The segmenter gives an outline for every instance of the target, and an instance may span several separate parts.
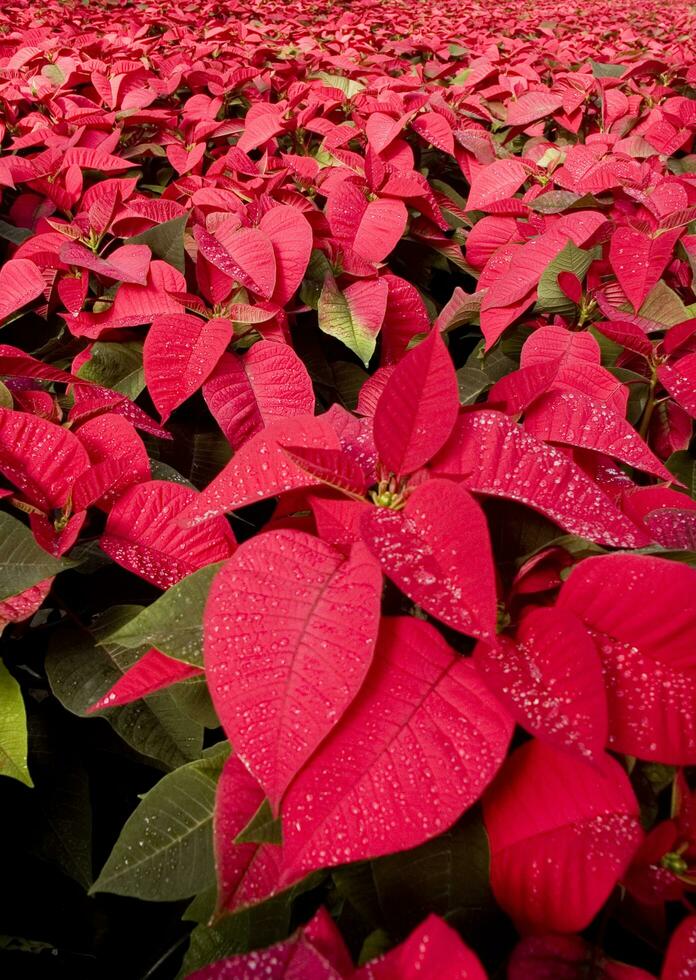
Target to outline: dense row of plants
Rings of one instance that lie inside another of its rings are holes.
[[[0,773],[5,835],[2,955],[24,972],[29,961],[63,976],[381,978],[687,980],[696,970],[696,664],[696,459],[690,452],[696,408],[696,10],[685,3],[496,3],[190,3],[12,3],[0,13],[0,586]]]

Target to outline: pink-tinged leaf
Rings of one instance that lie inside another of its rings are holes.
[[[609,746],[616,751],[665,764],[690,765],[696,761],[696,570],[683,564],[645,555],[620,554],[588,559],[575,568],[560,591],[558,605],[580,618],[594,637],[603,667],[609,707]]]
[[[7,409],[0,409],[0,471],[21,493],[32,504],[44,511],[61,508],[67,502],[73,481],[90,466],[87,453],[81,443],[72,432],[43,418]]]
[[[408,210],[402,201],[387,198],[368,201],[360,188],[350,181],[344,180],[330,195],[327,202],[326,213],[332,232],[341,243],[353,249],[366,262],[377,263],[383,261],[394,248],[404,233],[408,217]]]
[[[206,380],[220,359],[232,337],[233,327],[228,319],[212,319],[208,320],[182,313],[155,318],[147,334],[143,349],[143,360],[146,382],[152,399],[164,423],[174,410],[198,390]]]
[[[310,259],[313,242],[313,232],[308,220],[297,208],[281,205],[265,213],[258,226],[270,240],[275,251],[277,277],[274,290],[271,297],[272,301],[279,306],[285,306],[295,293],[302,281]]]
[[[691,915],[684,919],[673,933],[665,958],[661,974],[659,980],[692,980],[696,972],[696,915]]]
[[[542,441],[564,444],[605,454],[668,482],[673,481],[673,476],[652,452],[630,423],[606,405],[578,392],[564,391],[552,391],[542,396],[526,412],[524,426],[526,431]]]
[[[361,530],[364,541],[379,560],[385,574],[411,599],[429,613],[456,630],[484,639],[491,639],[495,636],[496,616],[496,583],[487,523],[482,510],[470,494],[458,483],[435,479],[426,482],[413,491],[403,510],[397,511],[375,506],[362,517]]]
[[[420,468],[443,447],[451,433],[459,410],[459,399],[456,375],[449,353],[439,334],[434,329],[421,344],[408,353],[396,367],[386,384],[378,403],[374,423],[374,436],[380,459],[387,469],[398,475],[405,476]]]
[[[583,471],[560,450],[540,442],[503,414],[489,409],[462,414],[446,447],[432,463],[432,471],[439,475],[462,478],[469,489],[479,493],[514,500],[538,510],[567,531],[589,540],[614,547],[635,548],[650,544],[650,537],[620,511]]]
[[[307,415],[289,418],[276,422],[247,441],[218,475],[194,502],[185,515],[190,526],[257,501],[302,488],[321,485],[320,481],[293,463],[282,447],[283,443],[305,448],[328,449],[340,449],[340,443],[335,431],[325,419]]]
[[[270,239],[261,229],[241,227],[231,234],[225,235],[224,244],[202,227],[197,226],[193,231],[200,251],[204,258],[232,280],[236,281],[264,299],[268,299],[272,296],[276,282],[276,261],[274,248]]]
[[[114,505],[109,515],[105,530],[99,542],[103,550],[118,564],[161,589],[166,589],[201,567],[227,558],[234,552],[236,545],[230,528],[225,518],[218,518],[192,530],[181,526],[179,516],[199,498],[197,492],[179,484],[156,480],[143,483],[128,490]]]
[[[315,947],[297,935],[285,941],[264,949],[225,959],[201,968],[188,976],[187,980],[254,980],[259,977],[268,980],[342,980],[341,976]]]
[[[119,281],[146,285],[151,253],[150,247],[143,245],[125,245],[117,249],[105,259],[99,257],[79,242],[65,242],[60,251],[60,260],[68,265],[86,269]]]
[[[286,445],[282,445],[293,462],[328,486],[354,496],[363,498],[369,485],[367,476],[362,467],[341,450],[325,449],[309,449]]]
[[[281,850],[275,845],[251,843],[234,844],[235,839],[246,827],[264,800],[264,792],[237,756],[233,755],[226,760],[217,785],[213,825],[217,882],[217,911],[234,911],[273,894],[277,882],[280,864]]]
[[[510,126],[526,126],[555,112],[562,107],[562,96],[546,91],[533,91],[524,93],[515,101],[509,102],[507,106],[506,122]]]
[[[529,173],[529,169],[518,159],[511,158],[496,161],[489,165],[479,169],[473,179],[467,203],[467,210],[486,210],[491,204],[512,197],[525,181]]]
[[[409,617],[383,619],[373,665],[358,695],[333,733],[328,737],[290,787],[283,805],[285,881],[292,882],[310,870],[371,858],[409,848],[445,831],[479,796],[503,762],[513,725],[469,662],[453,652],[431,625]]]
[[[153,648],[148,651],[96,702],[88,709],[88,713],[127,704],[147,696],[174,684],[202,674],[200,668],[169,657]]]
[[[685,356],[674,362],[660,366],[657,373],[660,382],[672,397],[692,418],[696,418],[696,352]]]
[[[335,403],[323,416],[339,438],[342,451],[367,474],[369,483],[376,482],[377,455],[373,435],[373,421],[369,418],[358,418],[339,405]]]
[[[472,322],[479,315],[482,298],[482,293],[467,294],[458,285],[454,290],[452,296],[440,312],[434,323],[434,329],[441,333],[446,333],[466,323]]]
[[[637,802],[625,771],[614,759],[605,755],[590,765],[540,741],[534,739],[515,751],[484,798],[484,820],[491,847],[491,882],[496,899],[522,932],[577,932],[589,925],[628,865],[641,839]],[[572,879],[573,889],[566,887]]]
[[[327,276],[318,301],[319,328],[325,333],[336,338],[360,358],[367,367],[376,347],[376,340],[385,318],[388,298],[388,284],[382,279],[366,279],[355,282],[343,290],[339,289],[333,277]]]
[[[439,917],[432,914],[410,934],[407,940],[378,959],[370,961],[353,973],[353,980],[446,980],[486,980],[486,974],[478,958],[464,943],[458,934]]]
[[[607,705],[601,665],[594,643],[581,623],[574,615],[553,607],[532,609],[521,621],[514,638],[499,636],[495,645],[479,643],[475,649],[474,662],[494,691],[519,723],[532,734],[560,748],[564,748],[586,759],[593,760],[602,754],[607,741]]]
[[[267,533],[243,544],[214,580],[206,606],[204,624],[206,673],[213,701],[222,724],[237,754],[261,785],[275,811],[289,783],[340,718],[359,690],[371,662],[378,629],[382,580],[379,569],[361,544],[355,546],[348,559],[328,544],[300,531],[282,530]]]
[[[29,618],[39,609],[49,592],[54,579],[51,577],[40,582],[17,595],[7,598],[0,602],[0,633],[7,623],[21,622]]]
[[[654,238],[627,226],[616,228],[611,240],[609,254],[609,259],[623,292],[636,311],[640,309],[645,299],[660,279],[665,269],[671,260],[675,244],[684,229],[677,229],[663,233]]]
[[[606,958],[596,946],[587,942],[581,936],[567,935],[553,936],[529,936],[522,940],[513,951],[508,966],[508,980],[582,980],[591,974],[595,980],[655,980],[654,975],[635,967]]]
[[[46,284],[38,267],[28,259],[11,259],[3,264],[0,268],[0,322],[42,294]]]
[[[209,408],[229,442],[237,450],[254,435],[275,421],[288,417],[312,414],[314,407],[314,396],[311,379],[302,361],[289,345],[263,340],[253,345],[243,356],[232,353],[225,354],[203,386],[203,394]]]

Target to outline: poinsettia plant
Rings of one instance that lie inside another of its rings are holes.
[[[2,951],[13,975],[25,972],[30,952],[65,975],[158,978],[455,978],[681,980],[696,975],[696,229],[696,12],[687,3],[481,4],[321,4],[201,0],[175,10],[154,1],[70,4],[14,0],[0,12],[0,769],[8,869]]]

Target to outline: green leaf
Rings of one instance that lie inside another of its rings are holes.
[[[653,320],[667,327],[673,326],[690,318],[690,311],[683,303],[678,294],[668,287],[664,281],[660,280],[650,292],[639,311],[640,316]]]
[[[315,872],[282,893],[264,902],[218,920],[213,928],[204,924],[214,912],[215,892],[210,892],[207,904],[196,898],[184,914],[184,919],[200,922],[191,933],[190,944],[176,980],[183,980],[196,970],[223,958],[241,954],[282,941],[307,917],[305,913],[302,920],[294,914],[294,903],[299,897],[320,884],[326,876],[324,872]]]
[[[627,70],[628,66],[620,64],[602,63],[590,59],[590,63],[594,78],[620,78]]]
[[[489,387],[491,382],[488,376],[478,366],[466,364],[456,371],[458,386],[460,403],[463,405],[470,405],[475,403],[479,395]]]
[[[29,238],[32,237],[33,232],[29,229],[16,227],[0,219],[0,238],[10,242],[16,245],[20,245]]]
[[[8,408],[12,409],[13,405],[13,398],[11,392],[4,383],[0,382],[0,408]]]
[[[167,691],[183,713],[197,724],[210,729],[220,728],[220,721],[213,706],[206,680],[204,676],[197,676],[171,686]]]
[[[89,359],[78,370],[78,377],[112,389],[134,400],[145,389],[142,348],[142,344],[136,341],[120,342],[119,343],[98,341],[92,346]]]
[[[693,458],[688,451],[677,451],[668,458],[665,465],[670,472],[681,482],[685,485],[686,491],[690,497],[696,498],[696,459]]]
[[[144,244],[150,247],[154,257],[164,260],[183,274],[185,269],[184,232],[189,215],[183,215],[158,225],[140,234],[125,240],[123,244]]]
[[[28,751],[27,726],[24,702],[19,684],[0,660],[0,774],[14,779],[30,787],[33,786],[27,763]]]
[[[196,666],[203,666],[202,637],[202,621],[204,608],[213,578],[222,566],[222,561],[199,569],[170,588],[123,626],[105,638],[104,643],[119,645],[128,649],[136,649],[152,645],[166,655]]]
[[[332,276],[327,276],[318,303],[318,324],[322,332],[339,340],[350,350],[358,356],[367,368],[376,346],[377,332],[361,318],[359,313],[337,286]]]
[[[331,265],[323,252],[313,248],[300,291],[300,297],[303,303],[316,310],[323,287],[327,277],[333,274]]]
[[[542,274],[538,288],[537,309],[556,314],[572,313],[576,308],[575,304],[567,297],[558,284],[558,275],[563,272],[569,272],[573,274],[582,282],[595,255],[595,250],[585,251],[577,247],[571,240],[566,245],[556,258],[548,265]]]
[[[347,99],[351,99],[365,89],[365,85],[358,81],[336,74],[332,74],[321,71],[310,77],[315,77],[321,79],[325,85],[339,89],[343,92]]]
[[[215,880],[212,825],[216,786],[225,753],[220,752],[187,764],[164,776],[144,797],[125,825],[90,894],[105,892],[138,898],[149,901],[174,901],[192,896],[212,885]]]
[[[67,559],[58,559],[45,552],[36,542],[30,529],[18,520],[6,513],[0,511],[0,601],[15,596],[66,569],[74,567],[75,562]]]
[[[56,630],[45,663],[46,671],[52,691],[62,704],[74,714],[85,717],[88,708],[106,693],[140,657],[151,644],[145,644],[137,649],[128,649],[107,639],[109,633],[113,633],[141,611],[139,606],[114,606],[98,618],[89,631],[67,628]],[[169,691],[164,690],[129,704],[113,708],[93,716],[97,725],[100,719],[107,720],[119,736],[136,751],[173,769],[200,756],[204,729],[183,712]]]
[[[81,753],[80,733],[71,732],[71,726],[65,726],[65,714],[49,710],[52,699],[47,699],[38,710],[31,711],[28,720],[29,746],[36,786],[31,796],[31,807],[23,818],[28,850],[42,860],[57,867],[81,886],[86,891],[92,883],[92,812],[89,781]]]
[[[332,875],[339,893],[348,900],[371,928],[383,927],[396,939],[403,938],[431,912],[441,915],[450,914],[458,910],[482,911],[492,905],[489,878],[489,848],[479,809],[474,808],[465,814],[451,830],[416,848],[377,859],[368,863],[335,870]]]
[[[282,827],[280,819],[274,819],[268,800],[264,800],[245,828],[235,838],[234,844],[251,843],[261,843],[282,844]]]

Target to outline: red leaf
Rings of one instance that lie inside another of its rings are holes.
[[[27,259],[11,259],[3,264],[0,268],[0,322],[42,294],[46,285],[39,269],[33,262]]]
[[[162,589],[166,589],[197,569],[230,556],[235,548],[234,538],[226,520],[221,517],[193,530],[182,527],[177,518],[199,498],[196,491],[175,483],[155,480],[143,483],[130,489],[116,502],[109,515],[104,533],[100,539],[100,546],[113,560],[135,574]]]
[[[660,366],[657,373],[660,382],[674,399],[692,418],[696,418],[696,353],[686,355],[673,363]]]
[[[124,417],[107,412],[84,423],[75,430],[76,435],[87,451],[92,467],[107,463],[116,463],[120,473],[118,480],[109,490],[98,503],[106,509],[130,486],[150,479],[150,461],[144,446],[133,425]]]
[[[307,415],[277,421],[247,441],[218,475],[192,504],[186,514],[190,526],[220,514],[232,511],[253,502],[294,490],[320,485],[320,481],[293,463],[282,447],[282,442],[303,448],[339,449],[339,441],[335,431],[325,419]]]
[[[311,379],[302,361],[289,345],[263,340],[254,344],[243,357],[233,353],[225,353],[203,386],[203,394],[209,408],[229,442],[237,451],[250,438],[275,421],[288,417],[312,414],[314,407],[314,396]]]
[[[419,292],[415,287],[405,280],[393,275],[383,275],[382,280],[388,284],[387,306],[381,329],[381,363],[391,364],[402,358],[411,339],[421,333],[429,332],[430,326],[427,310]]]
[[[446,480],[429,480],[412,492],[402,512],[374,506],[361,519],[361,532],[366,544],[379,560],[384,572],[411,599],[432,615],[461,632],[484,639],[495,636],[496,616],[496,596],[495,575],[486,520],[478,504],[462,486]]]
[[[431,914],[411,934],[406,941],[379,958],[368,962],[353,973],[353,980],[446,980],[486,980],[486,974],[477,957],[464,943],[458,934],[439,917]]]
[[[691,915],[684,919],[673,933],[665,958],[661,974],[661,980],[692,980],[696,966],[696,915]]]
[[[362,467],[341,450],[325,449],[307,449],[300,447],[282,445],[293,462],[326,485],[361,498],[365,495],[368,485],[368,478]]]
[[[473,179],[467,203],[467,210],[485,210],[493,203],[512,197],[525,181],[529,173],[529,169],[518,159],[511,158],[496,161],[489,165],[479,169]]]
[[[291,779],[337,722],[355,696],[371,662],[377,632],[381,591],[381,574],[361,544],[355,546],[348,560],[331,546],[297,530],[271,531],[242,545],[213,581],[205,612],[205,664],[212,697],[219,716],[237,754],[263,787],[275,811]]]
[[[408,217],[406,206],[401,200],[379,199],[368,202],[360,188],[350,181],[344,180],[330,195],[327,202],[326,213],[332,232],[341,243],[352,248],[362,258],[371,263],[382,262],[394,248],[404,233]]]
[[[7,409],[0,409],[0,470],[33,505],[46,512],[63,507],[67,502],[73,482],[90,465],[87,453],[80,442],[72,432],[43,418]]]
[[[616,229],[611,239],[609,254],[610,263],[626,296],[637,312],[649,293],[658,282],[671,259],[675,244],[684,229],[677,229],[663,233],[654,238],[627,226],[623,226]]]
[[[604,671],[609,707],[609,745],[614,750],[666,764],[687,765],[696,762],[696,569],[652,556],[620,554],[584,560],[572,573],[559,594],[558,605],[579,617],[595,639]]]
[[[513,951],[508,967],[508,980],[582,980],[590,974],[597,980],[655,980],[653,975],[637,967],[630,966],[604,957],[595,945],[589,943],[579,936],[531,936],[522,940]]]
[[[200,668],[169,657],[154,648],[148,651],[132,666],[124,674],[97,702],[87,709],[89,714],[97,711],[130,703],[184,680],[202,674]]]
[[[259,228],[242,227],[225,236],[224,244],[214,236],[198,225],[193,231],[201,253],[205,259],[231,279],[238,282],[263,298],[268,299],[272,296],[276,282],[276,261],[274,248],[268,236]]]
[[[515,101],[509,102],[507,106],[506,122],[510,126],[526,126],[535,121],[556,112],[562,105],[562,96],[546,91],[531,91],[523,94]]]
[[[296,934],[289,939],[261,950],[228,958],[209,965],[189,974],[188,980],[252,980],[257,977],[263,977],[267,980],[341,980],[341,976],[315,948]]]
[[[562,452],[535,439],[503,414],[489,410],[462,414],[447,446],[433,462],[432,469],[434,473],[452,477],[461,476],[470,490],[488,495],[516,500],[541,512],[567,531],[593,541],[615,547],[637,548],[646,545],[651,541],[641,529],[619,511],[612,502],[579,467]]]
[[[572,932],[584,929],[603,905],[630,860],[641,839],[637,802],[623,768],[607,755],[590,765],[535,739],[515,751],[484,798],[484,819],[491,847],[491,883],[497,901],[514,920],[521,931],[544,932]]]
[[[497,695],[519,723],[531,733],[559,748],[564,748],[589,760],[595,759],[602,753],[607,741],[607,705],[601,666],[593,641],[577,618],[563,610],[552,607],[533,609],[523,617],[514,639],[500,635],[495,646],[479,643],[474,652],[475,664]]]
[[[143,359],[146,382],[153,401],[164,423],[175,409],[200,388],[220,359],[232,337],[233,327],[228,319],[204,319],[184,313],[176,315],[161,316],[154,319],[146,337],[143,349]]]
[[[380,459],[390,472],[402,476],[410,474],[421,467],[440,450],[447,440],[455,423],[459,407],[457,379],[448,351],[437,331],[432,330],[426,340],[407,354],[389,377],[378,403],[374,423],[374,436]]]
[[[274,208],[264,214],[259,224],[260,228],[270,240],[275,252],[277,276],[274,290],[271,297],[272,301],[279,306],[285,306],[295,293],[302,281],[310,259],[313,242],[312,228],[305,216],[296,208],[282,205]]]
[[[415,846],[447,829],[477,798],[502,763],[513,726],[469,663],[452,651],[431,625],[411,618],[383,619],[374,662],[359,694],[339,724],[290,787],[283,805],[285,881],[291,882],[312,869],[375,857]]]
[[[264,898],[273,893],[276,886],[280,864],[281,850],[278,846],[252,843],[235,844],[234,840],[248,824],[264,800],[264,792],[239,759],[233,755],[226,760],[217,785],[213,825],[218,892],[217,897],[217,911],[225,910],[233,911]]]
[[[543,395],[526,412],[524,424],[525,430],[540,440],[573,446],[605,454],[668,482],[674,479],[672,475],[654,454],[629,422],[606,405],[578,392],[564,391],[554,391]]]

